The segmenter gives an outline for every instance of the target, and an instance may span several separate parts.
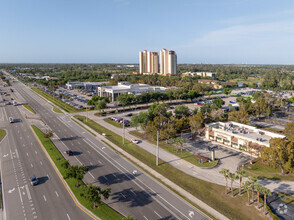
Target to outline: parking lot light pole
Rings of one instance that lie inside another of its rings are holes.
[[[156,158],[156,166],[158,166],[159,156],[159,132],[157,129],[157,145]]]

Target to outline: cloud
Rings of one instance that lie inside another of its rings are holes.
[[[184,48],[191,47],[212,47],[229,46],[238,45],[242,43],[247,43],[270,42],[277,42],[282,39],[287,40],[292,43],[294,38],[294,21],[282,21],[284,22],[261,23],[257,24],[245,25],[236,25],[229,27],[208,32],[201,36],[195,39],[189,44],[181,46]]]

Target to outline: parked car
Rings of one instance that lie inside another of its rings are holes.
[[[34,186],[38,184],[39,182],[35,175],[34,174],[30,176],[30,181],[32,186]]]
[[[129,113],[125,115],[128,116],[129,116],[129,117],[134,115],[132,114],[134,113]]]

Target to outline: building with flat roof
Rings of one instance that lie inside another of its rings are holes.
[[[145,50],[144,51],[140,51],[139,54],[140,70],[140,74],[155,74],[159,72],[159,60],[158,53],[156,52],[152,52]]]
[[[160,52],[160,74],[163,75],[176,75],[177,73],[177,56],[175,52],[175,51],[163,49]]]
[[[139,95],[145,92],[149,92],[153,91],[158,92],[156,91],[163,92],[168,89],[173,89],[176,87],[170,87],[150,86],[146,84],[131,84],[127,82],[119,82],[117,86],[106,86],[98,87],[97,90],[97,95],[101,97],[107,97],[109,98],[111,102],[115,101],[117,97],[121,94],[130,94]]]
[[[206,77],[210,77],[215,78],[216,74],[217,73],[209,72],[186,72],[181,74],[183,75],[181,76],[195,76]]]
[[[230,121],[231,122],[218,122],[207,124],[205,126],[205,135],[206,139],[212,140],[237,149],[250,152],[254,154],[258,155],[260,151],[263,147],[271,147],[269,142],[271,138],[285,138],[285,135],[283,135],[272,132],[262,130],[255,127]]]
[[[96,88],[104,84],[108,83],[108,81],[103,81],[105,82],[70,82],[66,83],[66,88],[71,90],[72,89],[77,88],[82,89],[80,88],[85,89],[91,91],[96,90]]]

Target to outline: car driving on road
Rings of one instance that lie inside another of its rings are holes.
[[[31,185],[34,186],[38,184],[39,182],[35,175],[34,174],[30,176]]]

